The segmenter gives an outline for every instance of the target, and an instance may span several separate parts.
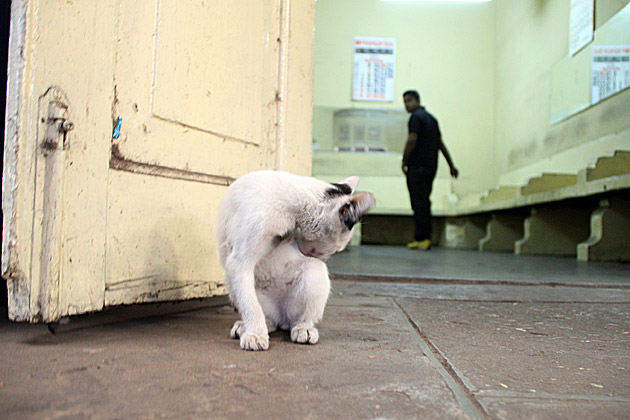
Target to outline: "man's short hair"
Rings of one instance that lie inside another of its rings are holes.
[[[407,96],[407,95],[411,96],[417,100],[420,101],[420,97],[419,93],[415,90],[408,90],[403,93],[403,97]]]

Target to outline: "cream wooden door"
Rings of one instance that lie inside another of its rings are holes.
[[[309,1],[271,0],[113,0],[61,2],[13,0],[3,204],[5,214],[2,271],[8,282],[10,319],[52,322],[63,316],[97,310],[110,305],[204,297],[224,293],[214,230],[216,209],[230,181],[242,174],[265,167],[307,174],[310,170],[314,2]]]

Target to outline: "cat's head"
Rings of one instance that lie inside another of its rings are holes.
[[[354,225],[376,204],[374,196],[368,192],[353,193],[359,182],[359,177],[353,176],[331,185],[325,192],[317,208],[304,215],[299,224],[300,232],[297,242],[301,252],[305,255],[325,260],[333,254],[344,249],[352,237]]]

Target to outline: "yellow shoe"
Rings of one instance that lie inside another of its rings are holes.
[[[431,246],[431,240],[429,239],[424,239],[426,240],[418,241],[414,241],[410,243],[407,244],[407,248],[412,249],[428,250]]]

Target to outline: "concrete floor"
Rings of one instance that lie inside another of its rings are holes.
[[[190,419],[231,419],[252,417],[262,419],[486,419],[630,419],[630,265],[579,263],[573,259],[520,256],[436,249],[426,252],[410,251],[400,247],[363,247],[336,255],[329,263],[334,289],[320,328],[320,343],[314,346],[292,344],[286,333],[273,333],[269,352],[243,352],[229,336],[229,329],[238,316],[223,297],[197,302],[112,308],[98,314],[76,317],[52,335],[44,325],[15,324],[0,320],[0,419]]]

